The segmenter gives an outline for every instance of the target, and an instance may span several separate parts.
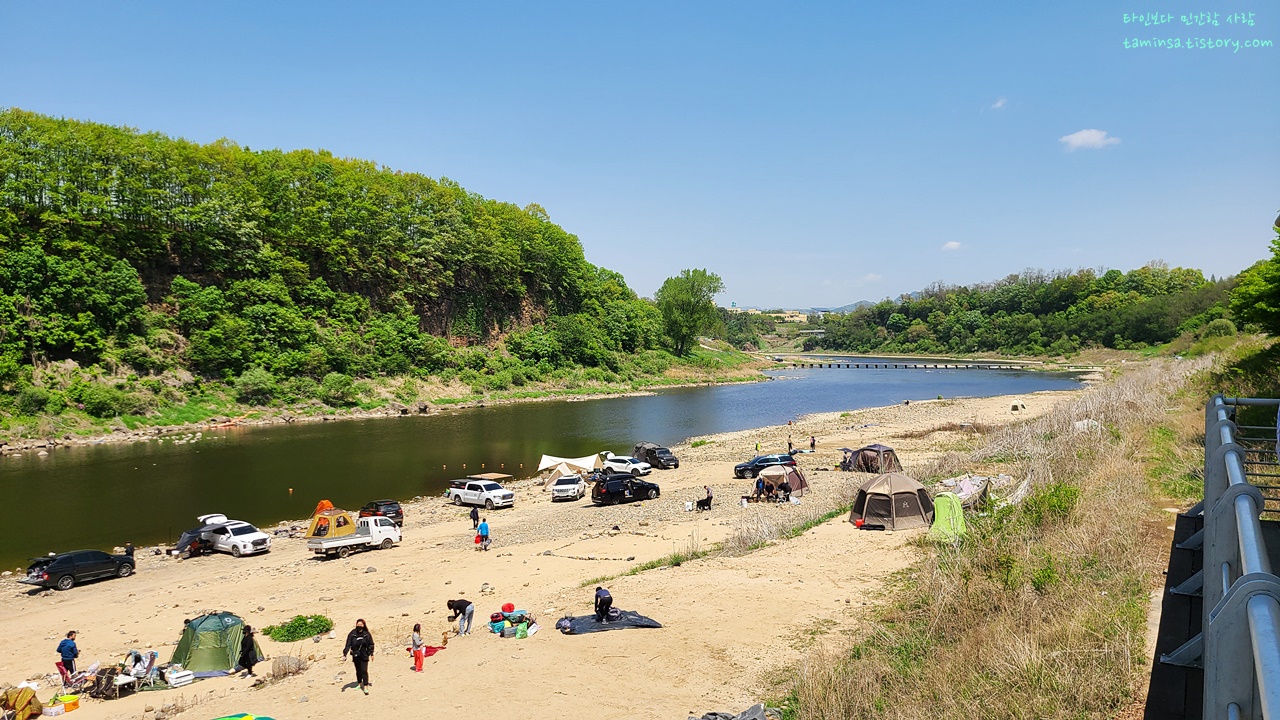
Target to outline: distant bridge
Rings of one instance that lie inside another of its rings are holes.
[[[1010,364],[970,363],[930,363],[902,361],[898,362],[804,362],[787,361],[788,367],[797,368],[866,369],[977,369],[1000,370],[1024,369],[1026,365]]]

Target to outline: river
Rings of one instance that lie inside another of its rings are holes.
[[[771,382],[663,390],[653,395],[592,400],[536,402],[451,411],[433,415],[204,431],[198,442],[175,444],[171,441],[58,448],[42,458],[30,453],[0,461],[0,567],[26,566],[23,559],[53,551],[169,542],[194,524],[196,515],[216,512],[260,524],[307,517],[318,501],[326,497],[341,507],[356,508],[373,499],[439,494],[449,479],[488,470],[530,476],[541,454],[575,457],[606,449],[625,454],[642,439],[668,445],[695,436],[784,423],[809,413],[856,409],[938,397],[987,396],[1076,388],[1080,382],[1070,374],[1002,370],[792,369],[769,372]]]

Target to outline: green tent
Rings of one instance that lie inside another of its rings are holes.
[[[938,493],[934,500],[934,518],[929,534],[930,539],[941,541],[954,542],[968,533],[963,513],[962,503],[956,494],[949,492]]]
[[[200,616],[187,622],[180,640],[170,662],[181,664],[185,669],[204,676],[229,673],[239,665],[241,646],[245,623],[238,616],[224,611]],[[255,640],[255,647],[259,659],[263,658],[261,650]]]

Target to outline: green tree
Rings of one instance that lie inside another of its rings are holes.
[[[1234,317],[1241,322],[1254,324],[1270,335],[1280,335],[1280,235],[1272,243],[1272,258],[1258,262],[1240,274],[1237,284],[1230,294],[1230,309]]]
[[[719,276],[704,269],[684,269],[679,275],[666,279],[654,297],[662,317],[665,331],[675,354],[681,356],[689,354],[695,344],[698,335],[716,326],[719,316],[713,298],[725,288]]]

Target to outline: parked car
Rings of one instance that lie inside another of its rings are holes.
[[[580,474],[562,476],[556,479],[551,487],[551,498],[553,502],[557,500],[578,500],[584,497],[587,491],[587,484]]]
[[[401,529],[391,518],[384,516],[364,516],[357,520],[355,534],[337,537],[315,538],[308,541],[307,546],[309,550],[327,557],[335,556],[342,558],[348,557],[352,552],[374,548],[389,549],[401,540]]]
[[[653,467],[659,469],[679,469],[680,461],[668,448],[662,447],[654,449],[648,449],[642,459],[647,462]]]
[[[648,463],[655,469],[674,469],[679,467],[679,461],[669,449],[650,442],[640,442],[635,445],[631,456]]]
[[[462,480],[451,481],[451,486],[448,492],[449,497],[455,505],[482,505],[490,511],[498,507],[511,507],[514,503],[514,494],[495,480],[501,478],[509,479],[513,476],[495,473],[489,473],[484,475],[472,476]]]
[[[660,495],[660,489],[658,485],[625,473],[612,473],[602,476],[593,484],[591,498],[593,504],[610,505],[634,500],[651,499],[657,499]]]
[[[785,453],[758,456],[747,462],[735,465],[734,474],[736,478],[755,478],[763,468],[775,465],[796,466],[796,461],[792,455]]]
[[[628,473],[636,477],[647,475],[651,472],[652,468],[650,464],[636,458],[619,456],[615,455],[611,452],[605,452],[602,459],[605,469],[622,473]]]
[[[386,517],[390,519],[398,526],[403,526],[404,514],[402,508],[398,502],[391,500],[377,500],[369,503],[362,507],[359,513],[359,517]]]
[[[97,579],[115,577],[127,577],[134,572],[136,565],[132,558],[122,555],[113,555],[97,550],[79,550],[42,558],[32,558],[33,562],[27,569],[27,575],[19,580],[21,583],[60,590],[69,590],[77,583]]]
[[[225,515],[211,514],[196,518],[210,527],[202,533],[202,539],[207,545],[208,549],[228,553],[237,558],[245,555],[270,552],[271,537],[247,522],[227,519]]]

